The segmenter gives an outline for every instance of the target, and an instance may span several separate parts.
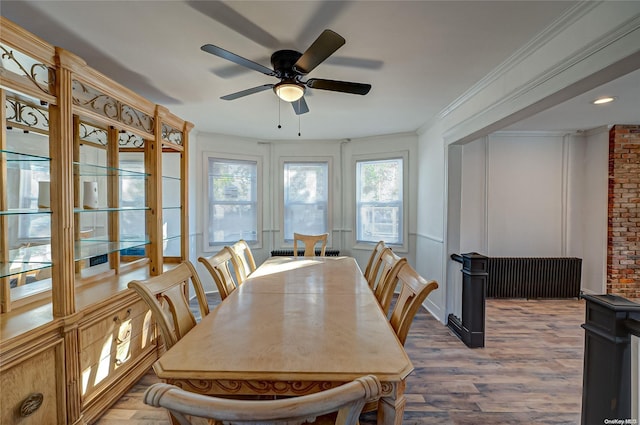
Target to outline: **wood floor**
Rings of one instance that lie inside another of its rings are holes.
[[[580,424],[584,332],[580,326],[584,321],[584,301],[571,299],[567,300],[488,300],[486,308],[486,347],[481,349],[469,349],[449,332],[447,328],[423,310],[418,313],[407,339],[406,348],[415,368],[407,381],[407,401],[403,424],[408,425],[486,425],[510,424],[535,425]],[[144,405],[141,400],[145,388],[151,383],[159,381],[151,370],[98,421],[97,425],[169,425],[164,411]],[[361,416],[361,425],[375,424],[375,412]]]

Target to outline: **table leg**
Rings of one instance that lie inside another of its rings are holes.
[[[402,425],[404,410],[406,402],[406,397],[404,396],[405,382],[401,381],[393,385],[393,389],[391,393],[380,398],[378,405],[377,422],[378,425]],[[383,384],[383,393],[384,391],[384,386],[387,384]]]

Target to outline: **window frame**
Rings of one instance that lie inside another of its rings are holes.
[[[256,162],[256,241],[247,241],[250,247],[257,249],[262,248],[263,238],[263,191],[262,183],[263,179],[263,160],[262,156],[252,155],[243,155],[215,152],[203,152],[203,166],[202,170],[203,182],[203,216],[202,221],[203,225],[202,234],[203,253],[216,252],[229,243],[225,242],[215,243],[209,244],[209,225],[210,205],[211,201],[209,198],[210,189],[209,178],[209,163],[211,159],[222,161],[237,162]]]
[[[327,163],[327,227],[326,232],[328,235],[327,246],[332,246],[332,236],[333,214],[334,203],[333,202],[333,189],[332,185],[333,179],[333,158],[326,156],[310,156],[308,157],[280,157],[279,164],[279,186],[280,190],[279,197],[279,222],[280,226],[279,237],[279,242],[282,247],[288,248],[293,247],[293,240],[285,240],[285,205],[284,201],[285,187],[285,164],[290,163],[298,164],[313,163]]]
[[[352,223],[353,227],[352,238],[354,249],[370,249],[379,241],[359,241],[357,236],[358,232],[359,219],[358,200],[358,189],[359,183],[358,162],[384,161],[401,159],[402,163],[402,199],[401,203],[402,213],[400,218],[401,222],[400,224],[401,228],[400,235],[402,239],[402,243],[389,243],[385,242],[388,246],[393,247],[398,252],[408,252],[409,228],[409,213],[408,208],[409,198],[409,151],[407,150],[389,152],[357,155],[352,156],[353,184],[353,214]]]

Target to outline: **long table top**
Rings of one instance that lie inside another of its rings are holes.
[[[159,378],[167,380],[197,380],[201,382],[221,380],[244,381],[326,381],[345,382],[366,374],[375,374],[383,382],[401,382],[414,368],[383,313],[354,259],[349,257],[273,257],[260,266],[247,280],[156,362],[154,368]]]

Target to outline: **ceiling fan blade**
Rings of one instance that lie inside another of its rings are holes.
[[[274,76],[275,72],[269,68],[230,52],[217,46],[210,44],[206,44],[201,47],[201,50],[214,55],[254,70],[270,76]]]
[[[341,92],[354,94],[365,95],[372,89],[370,84],[359,83],[321,79],[312,79],[307,80],[306,83],[307,87],[318,89]]]
[[[221,97],[221,99],[226,100],[232,100],[249,95],[267,90],[273,88],[274,84],[267,84],[247,89],[234,93],[227,95]]]
[[[322,33],[303,54],[292,67],[297,71],[303,74],[307,74],[326,59],[345,43],[345,39],[343,37],[331,30],[326,29]]]
[[[304,97],[304,96],[299,99],[299,100],[292,102],[291,103],[292,105],[296,115],[300,115],[309,112],[309,109]]]
[[[230,63],[226,65],[215,68],[211,68],[210,71],[217,76],[225,79],[234,78],[243,75],[252,71],[254,71],[245,67],[242,67],[234,63]],[[268,57],[262,57],[257,60],[258,63],[268,63],[270,58]]]

